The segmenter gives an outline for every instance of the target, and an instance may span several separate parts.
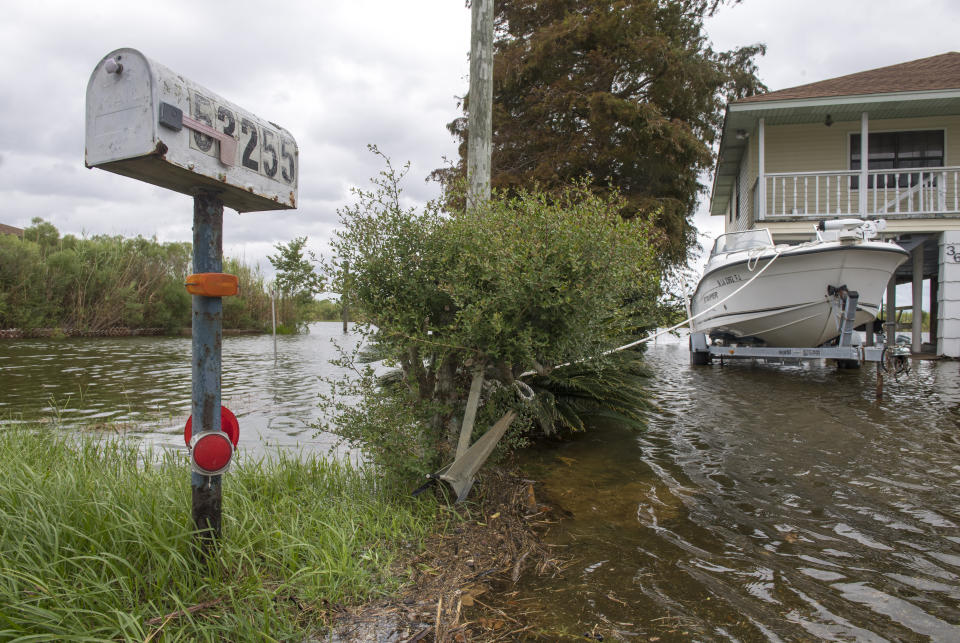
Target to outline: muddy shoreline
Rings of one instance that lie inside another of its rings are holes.
[[[483,473],[474,488],[474,498],[460,505],[444,504],[440,512],[447,512],[446,523],[425,541],[422,550],[405,557],[395,567],[396,573],[409,575],[411,581],[396,596],[352,608],[339,607],[330,611],[327,619],[331,628],[330,637],[319,640],[341,643],[357,641],[454,641],[563,640],[555,632],[539,632],[533,618],[537,607],[516,600],[515,584],[527,574],[554,577],[562,573],[565,562],[562,555],[544,543],[543,535],[559,520],[561,512],[546,500],[537,482],[524,478],[516,471],[492,470]],[[445,489],[435,488],[445,503],[452,501]]]

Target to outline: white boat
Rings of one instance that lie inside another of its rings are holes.
[[[859,295],[855,319],[856,326],[873,321],[879,312],[883,294],[892,274],[910,255],[894,242],[874,240],[878,231],[885,228],[884,221],[843,220],[822,222],[817,228],[817,240],[796,245],[775,245],[768,229],[757,229],[720,235],[715,242],[703,275],[691,300],[692,332],[704,334],[728,344],[757,344],[775,347],[818,347],[840,335],[844,293],[856,291]]]

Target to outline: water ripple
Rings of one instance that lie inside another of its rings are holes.
[[[111,424],[165,448],[183,448],[182,430],[190,411],[191,385],[191,338],[134,337],[120,338],[0,341],[0,421],[45,421],[71,425]],[[273,339],[269,336],[223,337],[223,404],[235,412],[241,425],[240,446],[247,452],[261,453],[264,449],[283,446],[326,451],[335,441],[329,436],[314,437],[311,425],[318,417],[317,396],[324,387],[318,376],[339,373],[328,361],[338,356],[333,340],[352,348],[357,338],[342,335],[340,323],[313,323],[310,334],[278,337],[278,360],[273,359]]]
[[[648,361],[655,373],[650,390],[660,410],[650,415],[648,430],[640,435],[608,428],[527,456],[527,462],[571,517],[554,534],[555,541],[586,566],[599,560],[619,560],[618,570],[599,568],[586,586],[566,594],[563,583],[532,584],[530,592],[547,591],[558,607],[546,608],[553,618],[566,623],[568,603],[589,596],[597,608],[577,611],[580,621],[608,619],[633,622],[648,637],[687,636],[704,640],[833,640],[840,641],[959,640],[960,507],[960,376],[954,363],[915,362],[913,374],[886,382],[884,402],[874,401],[874,370],[839,371],[827,365],[777,366],[740,363],[691,369],[685,345],[658,345],[648,352]],[[585,512],[583,494],[618,498]],[[629,610],[603,599],[612,586]],[[558,456],[577,461],[576,470],[557,467]]]

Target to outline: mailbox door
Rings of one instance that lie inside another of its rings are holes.
[[[86,136],[85,161],[88,168],[106,163],[148,155],[154,151],[156,122],[153,117],[154,105],[154,78],[150,61],[139,52],[132,49],[119,49],[107,55],[96,67],[91,75],[86,95]],[[118,72],[107,73],[106,68],[109,59],[122,66]]]

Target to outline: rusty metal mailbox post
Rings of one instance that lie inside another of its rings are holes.
[[[228,276],[217,274],[222,272],[222,233],[224,205],[241,212],[296,208],[299,164],[297,143],[288,131],[245,110],[150,59],[135,49],[123,48],[110,52],[96,65],[89,79],[86,96],[85,164],[192,196],[194,200],[193,227],[194,276],[188,289],[192,295],[192,416],[195,430],[191,439],[192,514],[204,550],[221,532],[222,473],[228,468],[237,435],[227,436],[221,425],[221,374],[222,296],[231,294]]]

